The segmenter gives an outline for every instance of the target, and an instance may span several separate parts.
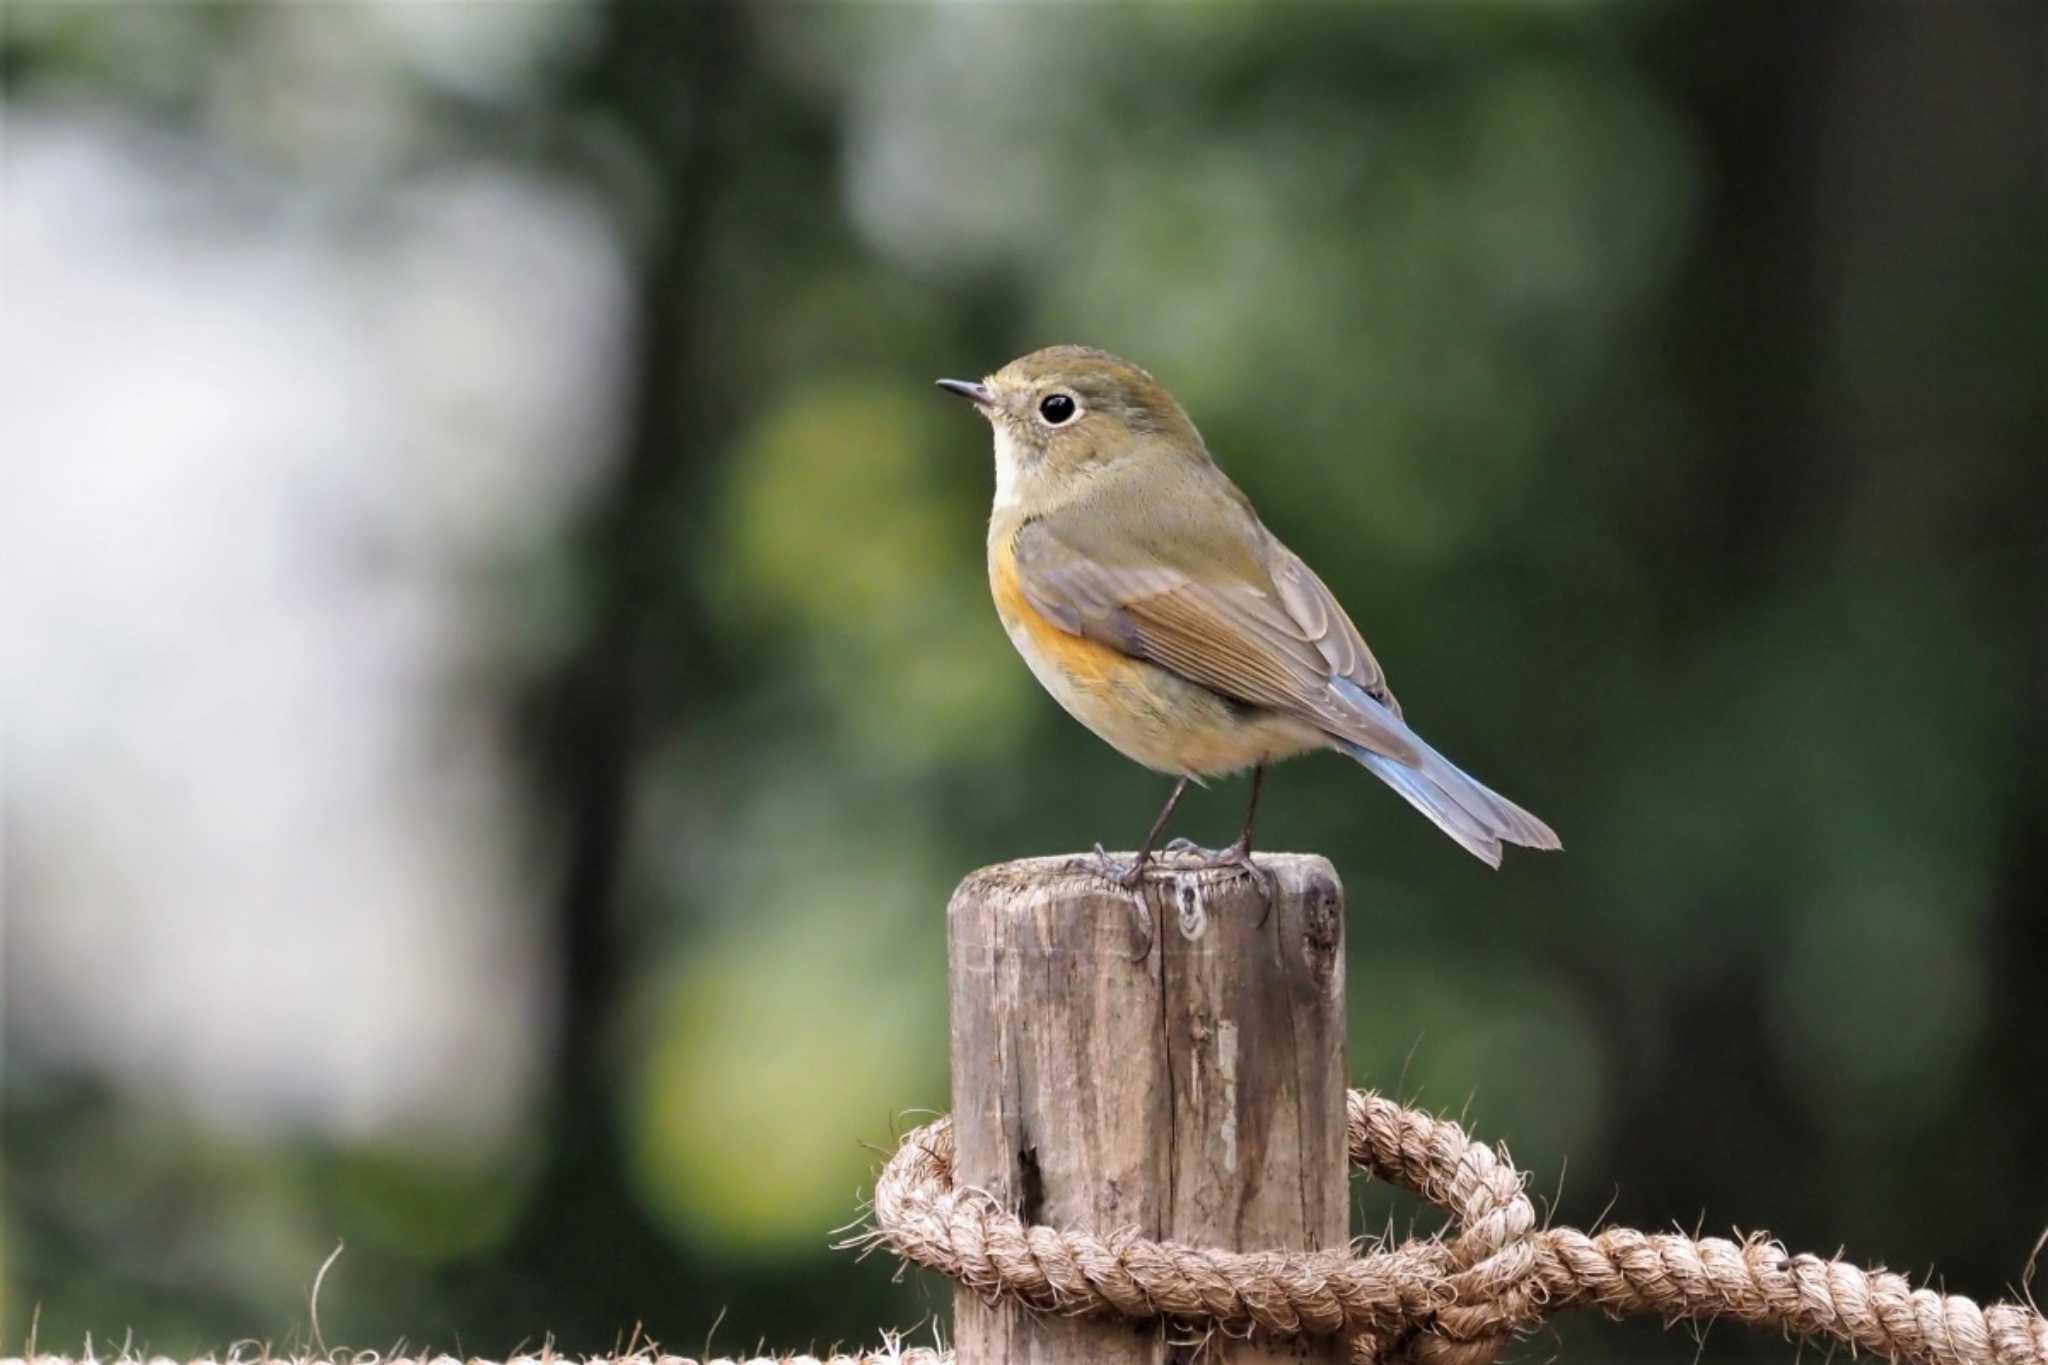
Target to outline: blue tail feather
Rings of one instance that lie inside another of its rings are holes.
[[[1383,722],[1395,728],[1413,746],[1419,761],[1407,765],[1340,737],[1332,737],[1337,747],[1379,777],[1466,850],[1496,869],[1501,862],[1503,842],[1552,851],[1562,846],[1555,833],[1540,819],[1488,788],[1450,762],[1386,708],[1358,689],[1346,689],[1348,700],[1372,707]]]

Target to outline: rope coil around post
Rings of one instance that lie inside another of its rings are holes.
[[[984,1192],[954,1187],[951,1121],[942,1119],[909,1133],[883,1169],[874,1194],[872,1241],[985,1295],[1045,1312],[1159,1318],[1236,1335],[1259,1331],[1275,1336],[1347,1334],[1356,1365],[1487,1365],[1515,1338],[1559,1310],[1590,1307],[1617,1318],[1653,1314],[1670,1322],[1727,1318],[1794,1336],[1822,1338],[1914,1365],[2048,1365],[2048,1319],[2028,1305],[1991,1304],[1916,1287],[1900,1275],[1787,1251],[1761,1235],[1741,1242],[1612,1228],[1595,1233],[1540,1226],[1521,1171],[1455,1124],[1356,1089],[1348,1094],[1348,1147],[1353,1167],[1420,1196],[1452,1216],[1451,1232],[1363,1252],[1229,1252],[1145,1239],[1128,1230],[1099,1234],[1028,1225]]]

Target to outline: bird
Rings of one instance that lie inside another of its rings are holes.
[[[1105,350],[1070,343],[1032,351],[979,380],[939,379],[937,386],[972,403],[993,429],[995,487],[987,539],[987,566],[994,605],[1010,640],[1044,689],[1070,714],[1124,756],[1177,781],[1132,859],[1120,862],[1095,844],[1098,871],[1125,889],[1137,886],[1189,783],[1251,770],[1250,795],[1238,840],[1213,851],[1176,839],[1167,850],[1200,855],[1203,866],[1240,869],[1271,894],[1267,876],[1251,859],[1253,829],[1266,767],[1299,754],[1333,749],[1367,768],[1471,855],[1497,870],[1505,844],[1556,851],[1562,843],[1549,825],[1458,768],[1410,728],[1375,656],[1325,583],[1265,526],[1248,498],[1221,469],[1181,404],[1146,370]]]

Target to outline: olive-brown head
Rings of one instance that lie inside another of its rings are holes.
[[[998,501],[1014,493],[1021,484],[1044,477],[1082,474],[1139,448],[1173,450],[1205,461],[1208,457],[1201,437],[1177,401],[1145,370],[1108,352],[1080,345],[1058,345],[1023,355],[980,382],[943,379],[937,385],[974,402],[995,431]]]

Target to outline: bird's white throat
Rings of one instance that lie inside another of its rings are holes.
[[[994,436],[995,487],[994,504],[998,510],[1014,506],[1018,500],[1020,483],[1024,477],[1029,456],[1019,445],[1006,423],[999,420],[993,424]]]

